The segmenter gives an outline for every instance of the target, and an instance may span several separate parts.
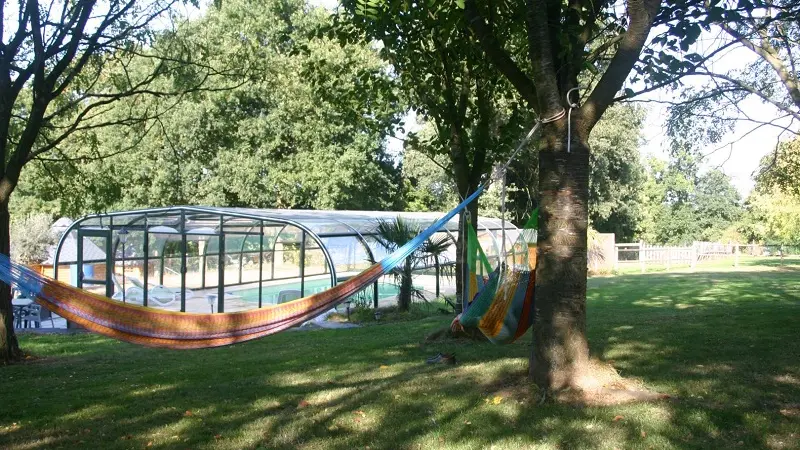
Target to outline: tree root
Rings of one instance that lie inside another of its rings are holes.
[[[610,364],[596,360],[591,360],[587,369],[583,375],[574,381],[569,388],[556,392],[549,393],[549,397],[557,402],[573,404],[584,406],[606,406],[640,402],[648,402],[669,399],[669,395],[655,392],[647,389],[639,380],[623,378]]]

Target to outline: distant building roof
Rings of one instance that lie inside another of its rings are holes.
[[[76,264],[78,252],[77,247],[77,240],[73,234],[69,234],[65,239],[61,249],[61,253],[59,259],[59,264]],[[88,239],[84,239],[83,248],[83,260],[87,261],[106,260],[106,254],[102,249]],[[54,245],[47,250],[49,255],[43,265],[53,265],[56,246]]]
[[[51,230],[59,236],[65,232],[74,221],[71,218],[63,217],[55,221],[51,226]]]

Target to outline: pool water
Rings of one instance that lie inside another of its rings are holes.
[[[293,282],[279,285],[263,286],[263,304],[276,304],[278,295],[281,291],[288,290],[300,290],[301,287],[299,282]],[[331,285],[330,280],[324,279],[318,280],[309,280],[305,281],[305,295],[309,295],[329,289]],[[385,298],[397,296],[399,292],[399,287],[392,283],[378,282],[378,294],[379,298]],[[259,288],[256,287],[242,290],[232,291],[230,293],[240,297],[247,302],[258,303]],[[371,285],[357,295],[366,293],[367,298],[371,299],[373,294],[374,285]]]

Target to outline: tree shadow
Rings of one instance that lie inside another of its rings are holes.
[[[641,379],[650,389],[671,394],[673,400],[608,407],[580,407],[536,402],[535,388],[525,379],[531,334],[508,346],[456,341],[419,345],[425,335],[448,321],[440,318],[347,330],[318,330],[287,333],[224,348],[185,352],[142,348],[89,335],[65,336],[24,336],[24,346],[45,357],[32,363],[2,368],[4,397],[0,409],[0,448],[140,448],[149,446],[164,448],[490,448],[560,447],[564,448],[659,447],[713,448],[724,447],[796,448],[800,421],[800,349],[796,323],[800,307],[800,280],[792,273],[721,273],[632,275],[603,280],[601,288],[589,282],[589,339],[593,354],[611,363],[623,376]],[[424,358],[439,351],[456,353],[460,363],[454,367],[423,364]]]

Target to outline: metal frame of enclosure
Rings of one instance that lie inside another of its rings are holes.
[[[58,244],[53,259],[55,278],[59,278],[59,268],[72,267],[71,283],[83,288],[92,287],[107,296],[125,301],[126,282],[141,277],[142,297],[139,301],[143,306],[158,307],[149,286],[172,284],[181,311],[187,311],[187,293],[191,289],[216,295],[216,312],[224,313],[226,296],[230,296],[229,288],[235,286],[257,288],[257,308],[274,301],[265,301],[265,286],[282,280],[299,282],[299,295],[303,296],[337,284],[388,254],[373,238],[378,220],[395,220],[398,216],[417,223],[421,229],[441,218],[442,213],[286,210],[184,206],[176,206],[90,215],[77,220],[65,231]],[[501,254],[501,236],[506,236],[508,248],[512,248],[520,230],[505,221],[506,232],[502,233],[503,222],[497,219],[478,218],[479,231],[490,259]],[[455,242],[458,232],[458,219],[452,219],[441,231]],[[306,289],[310,279],[325,280],[325,286]],[[373,300],[377,307],[378,287],[378,281],[373,285]],[[455,244],[449,256],[444,260],[455,262]],[[85,268],[91,265],[102,273],[87,272]],[[437,288],[440,261],[436,260]]]

